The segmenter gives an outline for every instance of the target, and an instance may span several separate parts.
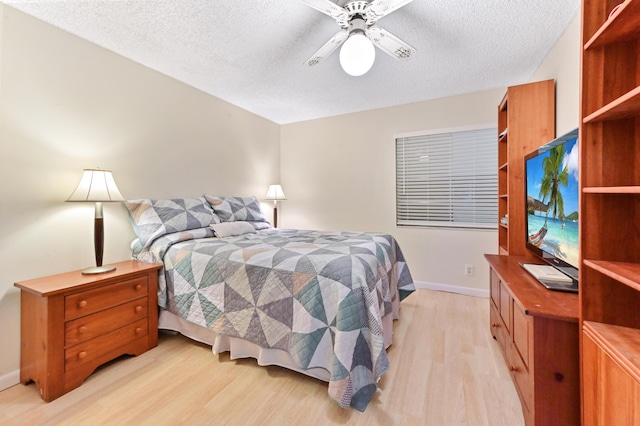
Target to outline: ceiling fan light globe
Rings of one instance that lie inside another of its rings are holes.
[[[354,33],[344,43],[341,48],[339,57],[341,66],[346,73],[352,76],[361,76],[370,70],[375,60],[375,48],[370,40],[364,35],[360,33]]]

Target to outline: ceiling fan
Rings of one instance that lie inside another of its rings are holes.
[[[375,59],[375,45],[384,52],[397,59],[409,59],[416,53],[416,49],[387,31],[376,24],[379,19],[409,3],[414,0],[338,0],[338,4],[328,0],[301,0],[307,5],[335,19],[342,30],[337,33],[304,63],[308,66],[314,66],[320,63],[335,50],[342,45],[340,56],[340,62],[343,69],[349,74],[355,76],[364,75],[371,67]]]

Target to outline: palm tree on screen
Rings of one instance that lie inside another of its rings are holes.
[[[567,186],[569,177],[568,168],[563,166],[563,161],[565,154],[565,149],[564,144],[552,149],[549,156],[543,160],[543,165],[544,175],[541,182],[541,186],[539,195],[543,203],[548,199],[549,200],[547,214],[545,221],[545,225],[550,212],[553,218],[557,218],[564,219],[564,202],[562,194],[559,190],[560,185]]]

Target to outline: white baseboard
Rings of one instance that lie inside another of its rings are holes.
[[[477,297],[489,298],[489,290],[478,289],[453,285],[436,283],[415,281],[414,284],[416,288],[428,289],[431,290],[442,291],[466,295]]]
[[[4,375],[0,376],[0,391],[4,390],[15,385],[19,384],[20,376],[20,370],[15,370]]]

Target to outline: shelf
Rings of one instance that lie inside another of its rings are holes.
[[[638,329],[618,326],[588,321],[583,322],[583,330],[588,335],[615,361],[630,375],[633,376],[636,381],[640,381],[640,330]]]
[[[509,254],[509,253],[508,249],[503,247],[499,247],[499,254],[502,255],[508,256]]]
[[[582,420],[585,425],[612,424],[639,424],[637,414],[640,407],[640,271],[640,231],[638,227],[640,199],[640,184],[638,178],[640,134],[640,0],[582,0],[581,36],[584,42],[580,64],[581,95],[580,100],[580,177],[581,199],[579,208],[580,222],[579,252],[580,268],[580,320],[582,324],[581,368]]]
[[[504,223],[499,223],[499,226],[503,228],[508,229],[508,225],[502,224]]]
[[[499,106],[499,111],[501,111],[506,112],[508,108],[508,98],[506,95],[501,102]]]
[[[640,291],[640,264],[620,262],[593,260],[583,259],[584,265],[624,284],[639,291]]]
[[[640,87],[636,87],[636,88],[617,99],[611,102],[583,119],[583,123],[597,122],[635,117],[640,115]]]
[[[582,189],[583,193],[588,194],[640,194],[640,186],[613,186],[611,187],[586,187]]]
[[[637,0],[633,1],[628,0],[626,4],[622,5],[615,15],[606,21],[602,26],[584,46],[585,50],[623,41],[627,41],[636,38],[640,37],[640,28],[638,25],[638,15],[640,15],[640,1]]]
[[[524,189],[524,156],[555,138],[555,80],[545,80],[509,87],[498,107],[497,169],[498,175],[498,209],[500,218],[508,214],[510,219],[507,227],[499,224],[498,243],[500,254],[521,255],[526,254],[526,234],[525,229],[526,207]]]

